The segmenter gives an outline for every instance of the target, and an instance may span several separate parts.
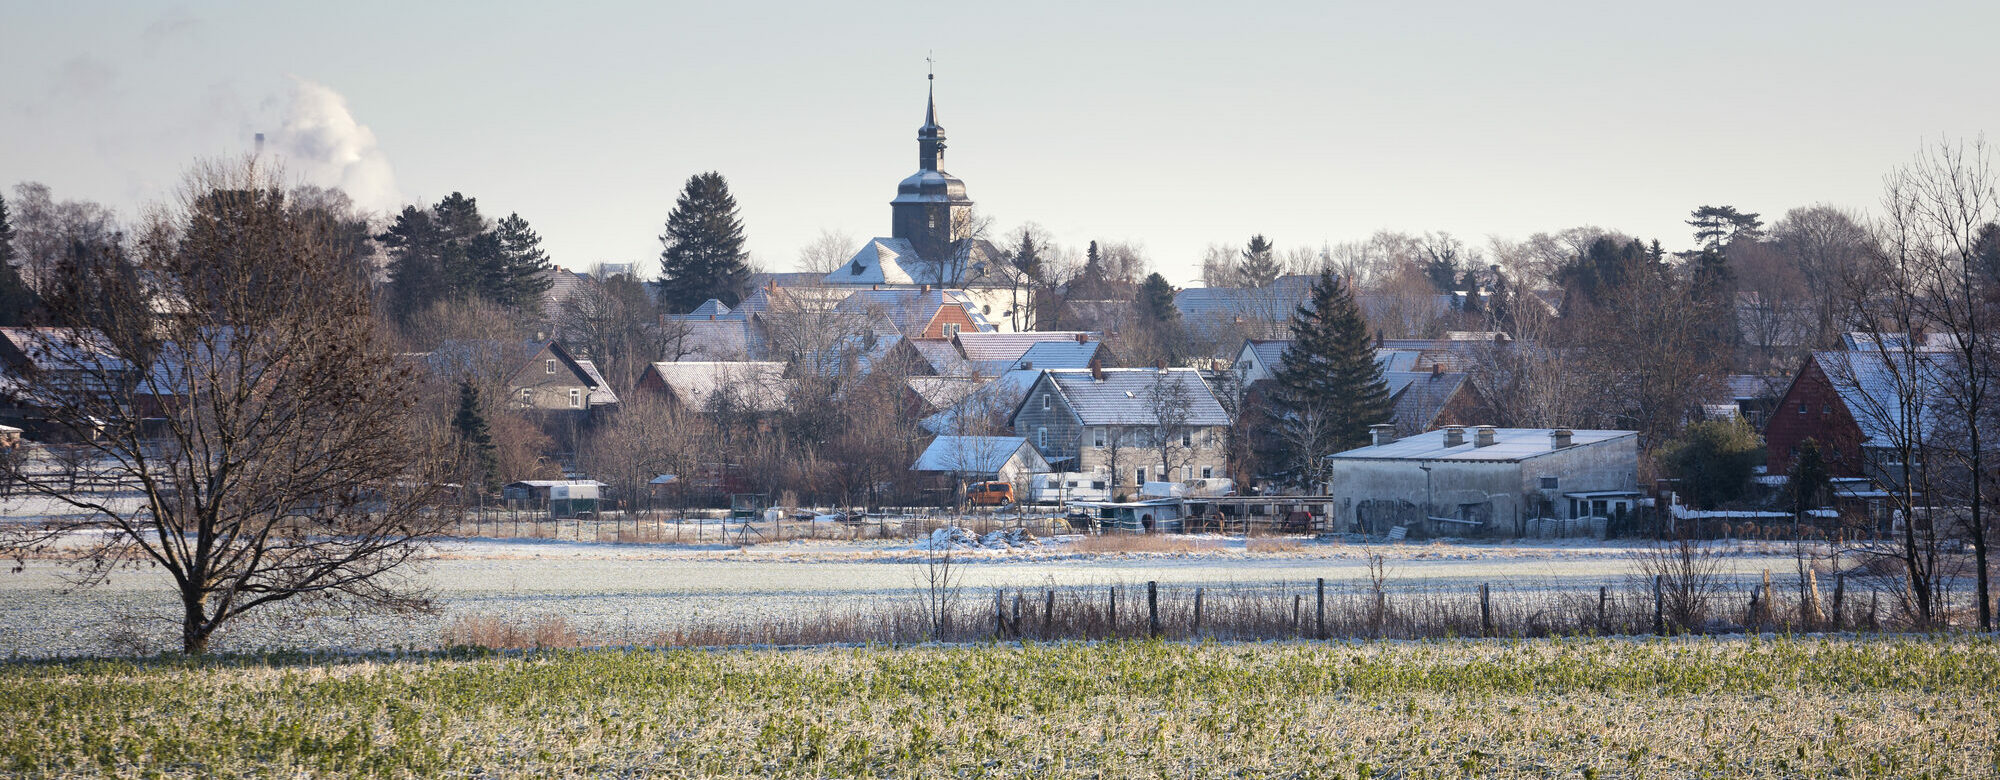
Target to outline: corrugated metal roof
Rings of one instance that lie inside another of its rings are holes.
[[[1435,460],[1481,462],[1505,462],[1525,460],[1554,452],[1550,435],[1553,429],[1537,428],[1496,428],[1495,444],[1485,447],[1476,447],[1476,430],[1468,426],[1464,431],[1465,443],[1452,447],[1445,446],[1445,430],[1432,431],[1404,437],[1388,444],[1358,448],[1328,456],[1336,460]],[[1637,436],[1636,431],[1573,429],[1572,446],[1587,446]]]
[[[1054,383],[1082,425],[1158,425],[1159,419],[1152,407],[1154,388],[1158,386],[1179,386],[1188,399],[1186,424],[1192,426],[1218,426],[1230,424],[1229,416],[1198,371],[1191,368],[1165,369],[1103,369],[1103,380],[1096,379],[1090,370],[1054,370],[1040,373]]]

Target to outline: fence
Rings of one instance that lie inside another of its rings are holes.
[[[753,544],[808,539],[834,540],[911,539],[931,534],[934,530],[954,526],[980,534],[996,530],[1022,529],[1046,536],[1068,532],[1067,520],[1051,514],[965,513],[942,510],[915,510],[904,513],[871,514],[852,519],[814,520],[787,517],[776,521],[719,517],[689,517],[678,513],[642,511],[603,514],[577,518],[554,518],[544,508],[518,505],[510,508],[467,509],[450,534],[458,537],[533,539],[610,543]]]

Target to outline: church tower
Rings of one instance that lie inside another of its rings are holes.
[[[934,72],[927,77],[931,83],[927,102],[925,122],[918,132],[920,170],[899,182],[897,196],[891,203],[893,212],[892,237],[908,240],[920,257],[933,267],[951,267],[959,265],[950,261],[970,219],[972,202],[966,196],[963,182],[943,171],[940,167],[946,146],[944,129],[937,123],[934,99]]]

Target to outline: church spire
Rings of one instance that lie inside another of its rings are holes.
[[[918,137],[920,150],[920,170],[929,171],[939,171],[943,154],[946,146],[944,129],[937,123],[934,97],[935,87],[934,60],[927,56],[926,60],[930,67],[927,77],[928,86],[925,122],[919,131]]]

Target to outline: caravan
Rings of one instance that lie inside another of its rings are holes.
[[[1031,475],[1029,501],[1036,504],[1054,505],[1083,500],[1099,501],[1110,500],[1108,476],[1075,472],[1056,472]]]

